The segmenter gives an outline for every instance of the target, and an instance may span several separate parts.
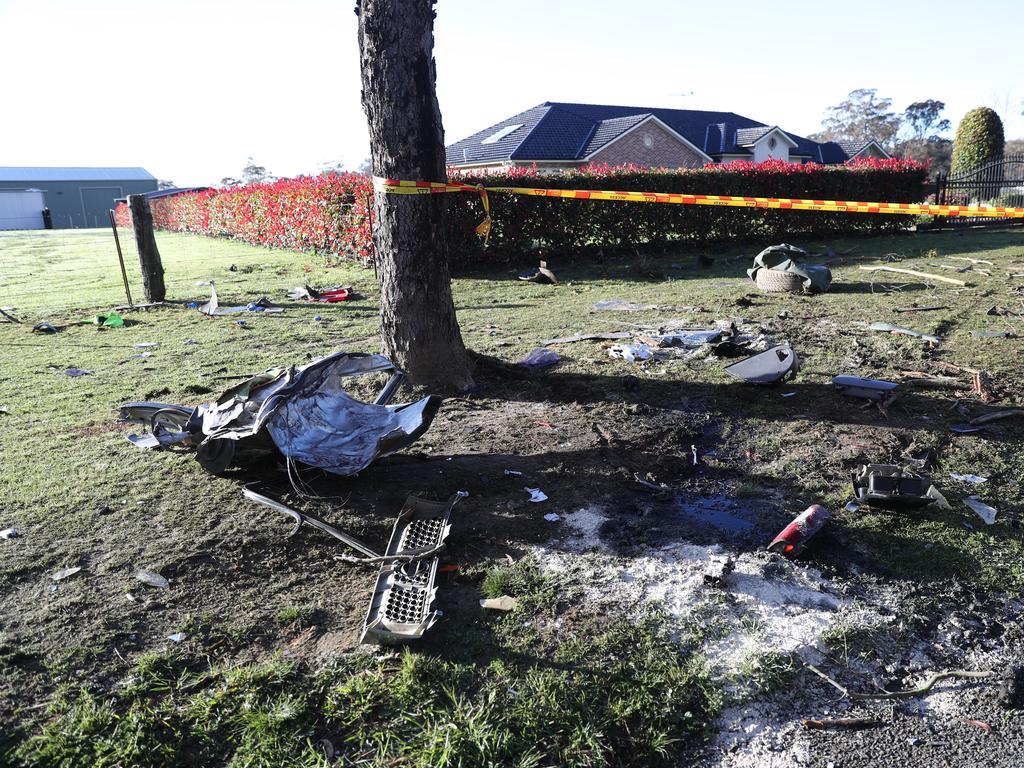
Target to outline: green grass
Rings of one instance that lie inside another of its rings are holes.
[[[0,235],[0,306],[12,306],[25,325],[0,323],[0,525],[20,528],[21,538],[0,543],[0,592],[7,596],[0,628],[0,718],[12,724],[0,737],[0,754],[15,748],[17,765],[323,764],[321,739],[330,739],[348,763],[372,765],[601,765],[670,763],[702,740],[722,698],[699,650],[703,639],[722,630],[711,603],[702,608],[705,627],[667,630],[656,618],[636,624],[590,614],[528,558],[507,566],[499,559],[518,542],[498,540],[490,528],[515,502],[493,497],[466,518],[457,513],[453,536],[469,564],[450,589],[463,595],[455,616],[432,629],[420,647],[399,656],[351,655],[373,574],[338,566],[331,543],[300,533],[301,548],[283,549],[281,521],[240,501],[238,477],[210,477],[179,455],[131,449],[112,417],[117,403],[142,399],[195,403],[214,398],[238,376],[336,351],[378,352],[377,289],[372,271],[298,254],[185,235],[157,233],[172,301],[206,301],[209,289],[194,283],[215,279],[224,306],[266,296],[288,306],[283,315],[245,315],[246,328],[176,305],[131,314],[128,328],[101,330],[79,321],[124,300],[113,245],[105,231]],[[417,447],[425,456],[498,453],[555,456],[538,474],[546,491],[560,476],[581,487],[606,477],[618,447],[595,452],[534,436],[532,411],[588,434],[598,420],[646,462],[689,447],[659,422],[671,408],[700,420],[711,460],[697,477],[751,499],[767,491],[795,507],[822,500],[834,513],[817,552],[852,552],[871,573],[928,584],[958,578],[994,592],[1024,591],[1024,498],[1020,422],[1002,422],[986,436],[953,436],[946,427],[984,410],[977,402],[932,390],[909,396],[886,416],[833,394],[829,378],[840,371],[881,378],[943,362],[987,370],[1005,405],[1024,405],[1020,381],[1021,339],[976,340],[969,330],[1009,328],[1024,336],[1022,320],[985,314],[993,305],[1019,310],[1024,235],[1018,230],[892,236],[799,245],[857,251],[833,264],[836,289],[819,297],[756,295],[742,271],[762,245],[717,247],[712,269],[697,269],[693,250],[649,256],[641,269],[615,257],[584,265],[550,254],[560,286],[523,284],[507,266],[481,267],[454,280],[455,300],[466,344],[477,352],[513,362],[546,338],[684,318],[685,312],[597,313],[591,307],[602,298],[699,307],[693,325],[744,317],[793,342],[807,361],[789,399],[734,383],[717,364],[670,362],[638,366],[610,359],[596,342],[561,346],[563,361],[553,373],[492,387],[477,403],[495,418],[482,424],[445,411]],[[895,460],[914,445],[941,450],[940,485],[955,509],[916,515],[840,511],[850,496],[849,472],[862,462]],[[993,275],[967,274],[974,288],[922,287],[893,276],[871,286],[858,264],[882,262],[894,253],[904,267],[947,274],[954,255],[994,261]],[[340,305],[295,305],[283,292],[301,284],[351,284],[363,297]],[[917,340],[868,332],[859,324],[879,319],[941,335],[947,340],[933,356]],[[342,498],[333,511],[360,535],[387,537],[387,508],[370,521]],[[757,658],[748,663],[759,690],[775,691],[789,679],[785,659]],[[997,525],[986,528],[960,502],[973,492],[1000,510]],[[507,593],[519,599],[520,609],[500,616],[478,612],[477,599]],[[164,571],[173,589],[154,591],[133,579],[138,568]],[[945,476],[952,470],[990,477],[982,487],[958,486]],[[84,570],[49,593],[49,573],[78,564]],[[911,303],[949,305],[938,312],[894,314]],[[31,334],[30,326],[42,320],[64,328],[54,336]],[[149,358],[132,359],[140,342],[160,342]],[[187,632],[181,648],[168,646],[168,633]],[[96,372],[70,379],[62,371],[73,366]],[[485,491],[501,481],[470,477]],[[859,653],[855,634],[845,641],[851,656]],[[141,292],[129,252],[134,290]]]
[[[342,754],[344,764],[387,766],[399,763],[426,768],[478,765],[649,765],[666,763],[677,743],[702,738],[720,703],[701,658],[683,654],[653,616],[638,624],[619,622],[602,630],[553,639],[541,657],[529,658],[538,649],[513,627],[496,629],[492,649],[497,657],[488,664],[409,653],[381,656],[354,653],[318,670],[278,658],[252,665],[209,665],[204,659],[179,653],[144,655],[128,677],[107,693],[69,686],[61,689],[50,703],[44,723],[17,746],[12,757],[31,765],[163,766],[219,764],[229,754],[231,766],[324,766],[330,753]]]

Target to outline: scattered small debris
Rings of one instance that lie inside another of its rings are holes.
[[[524,473],[520,471],[508,469],[504,469],[504,474],[508,476],[517,476],[515,477],[523,476]]]
[[[703,574],[703,580],[706,585],[719,588],[724,587],[728,576],[733,570],[735,566],[735,558],[731,555],[711,556],[708,565]]]
[[[517,604],[516,599],[507,595],[503,595],[497,598],[491,598],[480,600],[480,606],[485,609],[489,610],[510,611],[516,608]]]
[[[1024,409],[1009,409],[986,414],[971,420],[970,425],[975,426],[985,424],[994,421],[1017,416],[1024,416]]]
[[[594,304],[594,310],[601,311],[625,311],[632,312],[647,311],[657,309],[659,305],[653,304],[640,304],[620,299],[602,300]]]
[[[538,267],[526,271],[519,274],[519,280],[540,283],[558,284],[558,280],[553,271],[548,268],[546,261],[541,260]]]
[[[962,717],[959,718],[960,722],[978,727],[990,735],[994,734],[994,730],[992,726],[983,721],[970,718]]]
[[[156,348],[161,346],[160,342],[143,342],[132,345],[136,349],[149,349]]]
[[[64,372],[67,376],[74,377],[78,377],[90,375],[93,375],[94,372],[90,370],[86,370],[75,368],[67,368]]]
[[[893,308],[893,311],[897,313],[919,312],[943,310],[950,308],[946,305],[937,305],[935,306],[928,306],[920,307],[914,306],[903,308]]]
[[[178,632],[172,634],[167,637],[167,639],[175,643],[180,643],[184,641],[187,637],[186,633],[182,632]]]
[[[55,582],[63,580],[80,572],[83,568],[76,566],[63,569],[51,574],[51,579]]]
[[[805,729],[829,729],[833,728],[856,729],[875,727],[886,725],[884,721],[871,718],[861,718],[818,719],[807,719],[803,720],[803,725]]]
[[[11,527],[6,529],[0,530],[0,539],[4,540],[8,540],[16,538],[20,535],[19,534],[16,528]]]
[[[108,313],[96,315],[91,322],[96,325],[102,328],[121,327],[125,327],[125,319],[118,313],[113,311]]]
[[[557,522],[562,518],[558,514],[554,513],[548,513],[544,515],[544,519],[550,522]]]
[[[981,339],[1004,338],[1012,338],[1014,335],[1007,331],[982,331],[976,330],[971,332],[971,337]]]
[[[895,394],[895,390],[901,385],[894,382],[875,380],[846,375],[839,375],[832,378],[833,385],[843,394],[869,400],[882,400]]]
[[[136,578],[140,581],[148,585],[156,588],[165,589],[169,588],[169,581],[164,577],[157,573],[145,570],[139,570],[136,574]]]
[[[185,345],[193,345],[197,344],[197,341],[193,339],[190,338],[188,339],[183,340],[182,344]]]
[[[629,332],[606,332],[602,333],[582,333],[567,337],[549,339],[541,342],[542,346],[548,346],[556,344],[569,343],[591,340],[615,340],[632,338],[633,334]]]
[[[525,491],[530,494],[529,502],[538,503],[548,500],[548,496],[538,488],[523,487]]]
[[[654,352],[648,344],[641,343],[639,344],[623,344],[615,345],[608,349],[608,355],[612,358],[622,359],[629,362],[641,361],[649,359],[654,356]]]
[[[931,343],[936,344],[941,343],[942,339],[939,337],[910,329],[882,322],[874,322],[868,326],[870,330],[890,333],[900,335],[907,335],[912,337],[919,338]]]
[[[816,534],[830,517],[828,510],[820,505],[814,503],[787,525],[767,547],[769,551],[792,557],[798,554],[805,546],[808,540]]]
[[[33,326],[32,331],[34,333],[54,334],[58,332],[58,329],[51,324],[43,322],[44,323],[39,323]]]
[[[794,350],[787,344],[783,344],[771,348],[765,351],[747,358],[724,368],[724,372],[732,376],[754,384],[768,384],[787,381],[795,378],[800,368],[800,359]]]
[[[845,511],[852,513],[859,511],[860,507],[859,503],[855,501],[850,501],[844,507]]]
[[[786,398],[792,397],[796,395],[798,393],[794,391],[791,392],[781,393],[781,397]]]
[[[532,350],[522,359],[516,363],[519,366],[532,369],[541,369],[549,367],[559,362],[561,358],[555,351],[539,347]]]
[[[1000,686],[998,702],[1005,708],[1010,709],[1016,709],[1024,707],[1024,666],[1017,666],[1009,671]]]
[[[970,496],[964,499],[964,503],[970,508],[988,525],[994,524],[997,514],[997,510],[981,501],[978,496]]]
[[[987,478],[972,474],[968,474],[950,473],[950,477],[957,480],[978,484],[987,482]]]
[[[893,464],[868,464],[862,466],[859,473],[853,477],[853,490],[858,502],[874,507],[894,510],[917,509],[931,504],[934,500],[928,493],[931,483],[929,478],[915,473]]]
[[[536,426],[546,429],[553,429],[551,430],[558,428],[554,424],[549,421],[545,420],[534,420],[533,423]]]
[[[304,285],[291,289],[288,293],[288,297],[295,300],[302,300],[320,302],[335,303],[356,298],[355,294],[350,286],[337,286],[331,289],[319,290],[308,285]]]

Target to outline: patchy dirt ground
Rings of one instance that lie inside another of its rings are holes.
[[[685,737],[668,754],[674,764],[717,766],[1015,766],[1024,761],[1022,710],[1000,705],[999,680],[946,680],[926,696],[856,702],[838,691],[870,693],[914,687],[933,673],[949,669],[1006,671],[1021,664],[1024,552],[1020,420],[993,421],[981,434],[955,434],[948,427],[992,410],[1022,404],[1018,338],[972,340],[968,331],[996,322],[1017,327],[1016,315],[990,315],[988,307],[1018,307],[1013,274],[1024,269],[1020,235],[988,232],[966,253],[997,262],[970,292],[864,282],[855,260],[835,264],[836,292],[813,298],[753,294],[730,257],[712,272],[673,279],[672,256],[652,264],[659,278],[620,274],[618,265],[568,268],[569,285],[545,287],[473,276],[455,284],[466,336],[476,353],[478,391],[448,400],[430,430],[412,450],[377,462],[352,479],[307,478],[328,499],[291,501],[368,541],[386,541],[395,515],[409,491],[441,499],[460,489],[470,494],[456,509],[437,601],[444,617],[416,649],[423,657],[449,658],[462,643],[479,666],[495,663],[473,638],[492,622],[516,622],[547,640],[656,609],[682,646],[698,649],[722,698],[713,721],[700,738]],[[188,455],[135,451],[110,415],[117,402],[139,398],[198,403],[230,384],[226,377],[338,349],[373,350],[373,299],[312,323],[314,309],[298,306],[242,332],[176,307],[141,315],[125,337],[70,326],[51,344],[2,326],[6,368],[19,372],[0,386],[3,493],[0,527],[16,526],[19,537],[1,542],[0,721],[19,725],[4,736],[12,746],[45,719],[43,707],[57,691],[78,686],[99,693],[120,689],[137,659],[148,653],[188,653],[243,667],[282,658],[326,666],[356,648],[375,573],[340,560],[337,542],[309,528],[287,539],[288,521],[240,497],[241,483],[260,478],[289,489],[274,456],[252,453],[222,478],[208,477]],[[794,343],[806,363],[795,383],[756,388],[728,379],[714,354],[667,356],[636,364],[610,359],[603,341],[555,345],[564,361],[548,371],[530,372],[509,365],[540,340],[577,331],[655,328],[676,322],[705,327],[733,319],[753,337]],[[934,479],[952,506],[910,514],[844,507],[851,497],[849,475],[862,463],[900,461],[926,448],[940,456]],[[485,617],[478,607],[481,572],[493,563],[533,559],[558,593],[552,610]],[[895,378],[949,375],[968,383],[972,366],[989,372],[988,404],[967,390],[910,389],[886,410],[838,395],[829,382],[836,373]],[[825,504],[833,518],[794,562],[764,552],[765,543],[811,502]],[[876,317],[948,337],[940,347],[866,329]],[[868,717],[880,723],[864,730],[807,730],[803,719]],[[735,556],[736,567],[722,588],[704,584],[709,557]],[[642,312],[595,312],[594,301],[615,297],[656,304]],[[998,509],[997,522],[987,527],[961,501],[975,492]],[[927,270],[951,240],[932,236],[911,266]],[[268,291],[292,279],[271,263],[249,290]],[[154,590],[134,579],[139,568],[161,573],[172,587]],[[136,341],[160,341],[152,359],[124,361]],[[950,305],[941,315],[891,312],[910,303]],[[861,253],[881,259],[894,244],[860,240]],[[60,372],[71,363],[98,371],[75,381]],[[985,475],[979,485],[949,478],[951,472]],[[531,504],[526,487],[541,488],[549,501]],[[56,582],[51,574],[71,566],[82,570]]]

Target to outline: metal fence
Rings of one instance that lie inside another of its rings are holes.
[[[941,174],[936,178],[935,197],[937,204],[956,205],[980,204],[1009,207],[1024,207],[1024,154],[1013,154],[1002,156],[984,165],[970,171],[957,174]],[[1023,220],[981,218],[977,217],[953,217],[941,219],[942,226],[1003,226],[1024,224]]]

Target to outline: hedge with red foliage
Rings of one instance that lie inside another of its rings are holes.
[[[586,246],[617,246],[687,241],[740,239],[774,243],[798,235],[882,231],[909,225],[914,219],[906,216],[558,199],[491,193],[493,222],[489,250],[496,254],[523,251],[536,247],[577,249]],[[355,173],[331,174],[165,197],[151,201],[156,228],[241,239],[252,244],[315,252],[366,261],[372,253],[367,201],[373,190],[369,177]],[[452,174],[459,181],[490,186],[598,189],[866,201],[917,202],[924,199],[927,167],[911,160],[861,160],[839,166],[779,162],[714,164],[698,169],[647,169],[636,166],[592,166],[551,176],[533,169],[513,169],[503,174]],[[460,193],[447,195],[453,263],[466,263],[482,254],[482,243],[472,230],[484,217],[478,195]],[[118,208],[118,223],[128,226],[128,214],[123,205]]]
[[[302,177],[153,199],[150,203],[155,227],[159,229],[235,238],[256,245],[329,254],[366,261],[370,254],[370,230],[367,203],[372,193],[372,184],[367,176],[354,173],[330,173],[314,177]],[[127,207],[122,204],[115,210],[119,226],[131,226]]]
[[[493,222],[489,247],[498,250],[520,250],[537,244],[555,249],[706,240],[755,240],[773,242],[813,233],[832,234],[892,230],[914,223],[908,216],[707,206],[575,200],[490,193]],[[924,199],[927,166],[913,161],[888,159],[858,161],[842,165],[797,164],[782,162],[711,164],[699,169],[647,169],[634,166],[592,166],[555,175],[545,175],[531,169],[514,169],[507,173],[482,175],[458,174],[459,181],[490,186],[529,186],[542,187],[862,201],[918,202]],[[453,238],[453,253],[467,253],[480,248],[472,229],[481,219],[481,205],[476,195],[460,195],[449,207],[450,228]]]

